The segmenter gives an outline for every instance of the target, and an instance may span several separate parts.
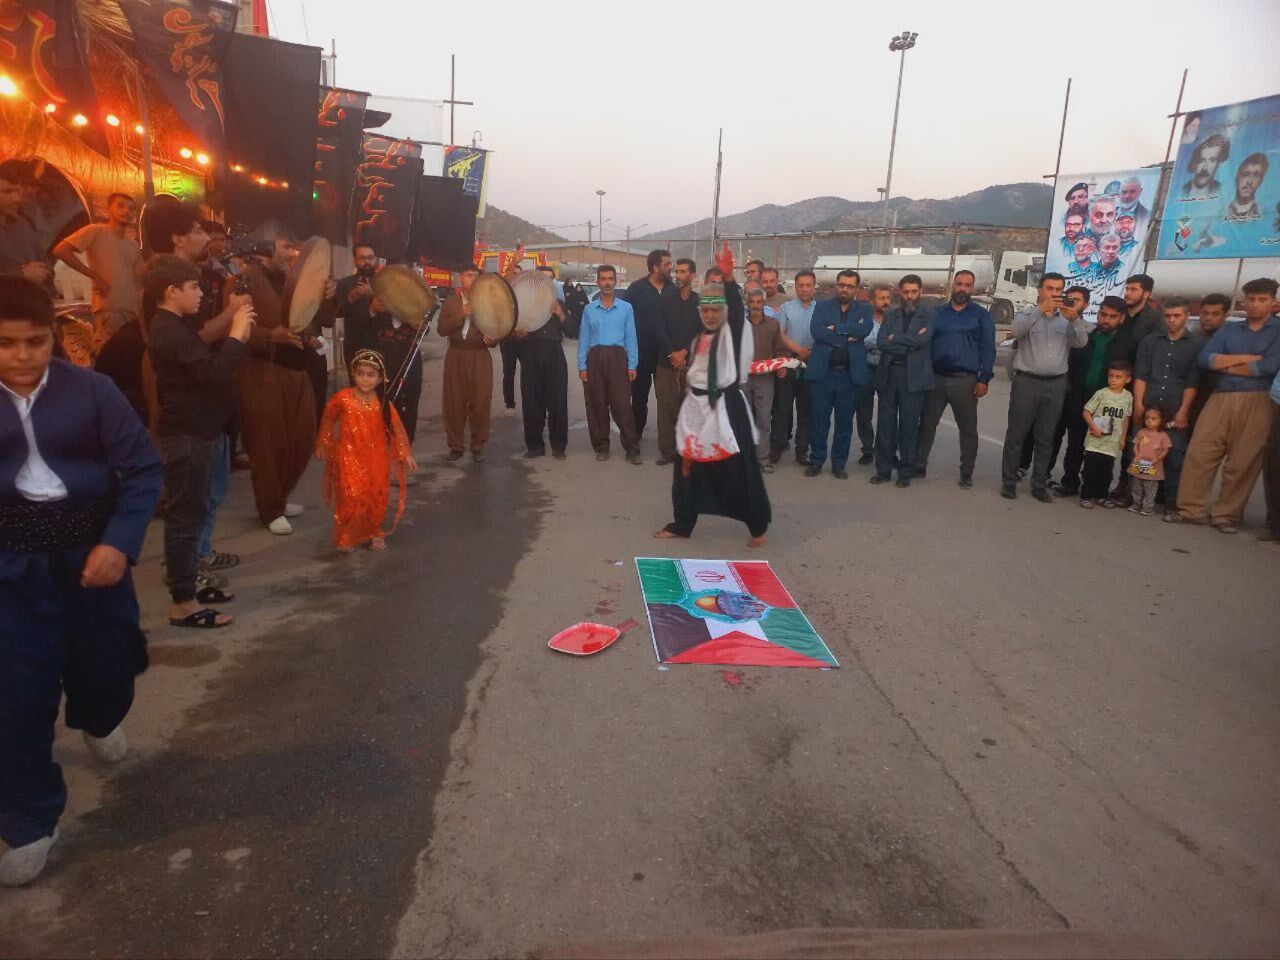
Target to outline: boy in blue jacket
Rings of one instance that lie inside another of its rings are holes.
[[[128,745],[120,725],[132,704],[135,677],[147,667],[146,643],[129,569],[136,561],[163,485],[163,467],[144,425],[110,379],[53,357],[54,310],[47,292],[22,278],[0,277],[0,625],[0,839],[9,848],[0,855],[0,885],[14,886],[32,882],[44,868],[67,797],[59,765],[53,761],[54,726],[64,690],[67,726],[82,731],[90,752],[110,763],[124,757]]]

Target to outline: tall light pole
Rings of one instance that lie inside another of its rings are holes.
[[[893,162],[896,143],[902,84],[905,65],[905,52],[915,46],[918,34],[906,30],[890,39],[889,48],[890,52],[900,52],[900,66],[888,164],[885,187],[883,189],[882,228],[887,228]]]
[[[596,194],[598,198],[598,214],[599,234],[598,241],[600,245],[600,262],[604,262],[603,233],[603,201],[606,191],[602,189],[597,189]]]

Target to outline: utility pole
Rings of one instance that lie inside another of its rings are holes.
[[[589,251],[592,245],[593,229],[593,222],[590,220],[587,221],[588,231],[588,239],[587,243],[588,251],[589,256]]]
[[[598,208],[599,224],[598,239],[600,246],[600,262],[604,262],[604,258],[605,254],[603,246],[604,241],[603,234],[603,227],[604,221],[602,209],[603,209],[603,198],[607,191],[600,189],[595,190],[598,200]]]
[[[882,227],[888,228],[888,211],[890,196],[892,171],[896,142],[903,76],[905,67],[905,53],[915,45],[918,34],[905,30],[900,34],[890,39],[889,48],[891,52],[900,52],[900,67],[897,90],[886,181],[883,193],[882,218]]]
[[[451,53],[451,71],[450,96],[445,102],[450,105],[450,123],[449,146],[455,145],[454,117],[456,105],[474,105],[473,101],[462,101],[456,99],[456,55]]]

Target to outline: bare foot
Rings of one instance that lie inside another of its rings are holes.
[[[755,549],[763,547],[765,543],[766,536],[762,535],[758,537],[753,537],[748,540],[747,545],[750,548]]]
[[[658,539],[675,539],[679,538],[684,539],[679,535],[674,533],[664,528],[652,534],[652,537]]]
[[[387,546],[385,539],[379,537],[370,541],[369,545],[369,549],[376,551],[386,550]]]
[[[336,549],[341,553],[349,553],[353,552],[354,547],[346,546],[338,546]]]

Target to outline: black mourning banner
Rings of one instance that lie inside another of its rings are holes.
[[[317,121],[315,167],[313,186],[313,233],[344,246],[351,240],[351,213],[357,166],[360,162],[368,94],[349,90],[322,87]]]
[[[133,32],[136,53],[182,120],[197,138],[202,149],[221,152],[225,133],[224,67],[237,17],[237,5],[219,0],[118,0]]]
[[[231,44],[226,68],[228,169],[222,185],[227,222],[252,227],[270,219],[280,221],[299,237],[309,236],[312,224],[312,184],[314,173],[316,121],[322,51],[317,47],[289,43],[266,37],[237,33]]]
[[[412,222],[418,183],[422,172],[421,148],[417,143],[380,136],[365,134],[362,145],[362,160],[357,169],[352,216],[354,243],[371,244],[379,256],[393,262],[402,262],[407,258],[410,227]]]
[[[466,195],[462,179],[424,175],[419,181],[414,214],[410,234],[409,253],[410,259],[450,270],[459,270],[471,263],[474,255],[476,217],[479,198]]]

